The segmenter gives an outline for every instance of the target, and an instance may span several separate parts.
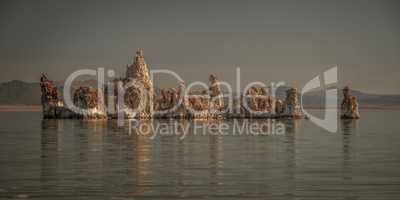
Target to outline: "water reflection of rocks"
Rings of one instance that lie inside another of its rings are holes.
[[[118,127],[114,121],[43,120],[42,125],[41,154],[41,186],[43,195],[59,193],[68,193],[72,196],[96,195],[101,196],[134,198],[139,197],[162,197],[166,198],[195,197],[204,197],[211,194],[224,197],[245,195],[246,196],[262,196],[273,197],[278,191],[282,192],[287,199],[294,198],[296,194],[309,194],[304,189],[310,189],[315,186],[297,184],[307,174],[310,167],[327,167],[323,165],[309,166],[309,162],[319,162],[308,156],[306,151],[316,151],[307,145],[301,127],[307,125],[308,121],[300,120],[276,120],[286,125],[286,134],[281,136],[259,136],[243,135],[239,136],[210,134],[204,135],[198,135],[190,134],[183,140],[179,138],[179,134],[163,135],[154,138],[146,134],[129,133],[128,124],[124,127]],[[353,133],[358,124],[353,120],[344,120],[341,125],[343,133],[342,162],[338,169],[344,183],[349,183],[353,176],[354,149],[355,139]],[[149,124],[166,123],[172,126],[173,120],[142,120],[137,123]],[[206,126],[217,125],[227,121],[221,120],[210,121],[206,120],[197,122]],[[186,120],[178,120],[183,126],[195,122]],[[344,195],[351,197],[351,190],[343,189]],[[252,123],[264,123],[265,120],[253,119]],[[80,185],[73,185],[77,181]],[[324,145],[329,146],[325,141]]]
[[[344,183],[351,183],[354,177],[354,171],[353,167],[355,162],[356,154],[355,149],[356,149],[355,145],[356,141],[356,131],[358,127],[358,120],[354,119],[345,119],[341,121],[342,140],[343,150],[343,154],[342,159],[343,157],[342,166],[342,178]],[[351,197],[354,195],[353,190],[349,189],[345,189],[344,192],[346,196]]]

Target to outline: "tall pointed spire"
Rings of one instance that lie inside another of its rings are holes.
[[[145,61],[143,51],[140,49],[138,49],[134,57],[133,62],[130,66],[127,67],[126,74],[126,80],[128,81],[132,81],[130,80],[136,81],[143,85],[143,86],[147,93],[147,100],[142,100],[146,102],[146,104],[145,109],[139,113],[135,115],[140,118],[143,117],[149,117],[152,115],[153,103],[152,99],[154,94],[154,92],[152,82],[150,79],[149,69],[148,66]],[[132,95],[127,99],[133,102],[137,102],[136,95]]]

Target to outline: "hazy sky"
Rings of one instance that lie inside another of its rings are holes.
[[[170,69],[176,71],[188,82],[198,80],[205,81],[209,73],[215,73],[222,79],[232,82],[235,77],[235,67],[241,67],[243,82],[257,80],[266,82],[282,80],[300,87],[307,81],[332,66],[338,65],[341,84],[350,84],[353,88],[374,93],[400,93],[400,1],[232,1],[151,1],[147,0],[135,1],[9,1],[1,0],[0,8],[0,82],[15,79],[30,81],[37,81],[41,72],[46,72],[51,79],[62,80],[76,69],[102,67],[115,69],[120,76],[124,74],[126,64],[131,63],[136,49],[143,48],[148,65],[153,69]]]

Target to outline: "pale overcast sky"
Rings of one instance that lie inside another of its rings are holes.
[[[266,82],[281,80],[301,86],[307,81],[332,66],[338,65],[341,85],[349,84],[355,89],[375,93],[400,94],[400,1],[247,1],[243,0],[239,1],[151,1],[147,0],[135,1],[39,1],[0,1],[0,82],[16,79],[28,81],[37,81],[41,72],[46,72],[51,79],[62,80],[76,69],[103,67],[116,70],[119,75],[124,75],[126,64],[130,63],[137,48],[143,48],[148,65],[153,69],[171,69],[177,72],[188,82],[199,80],[206,80],[209,73],[215,73],[222,79],[232,82],[235,77],[235,67],[241,67],[243,82],[255,80]]]

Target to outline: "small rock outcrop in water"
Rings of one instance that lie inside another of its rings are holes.
[[[59,98],[58,94],[57,87],[54,83],[47,78],[46,75],[42,74],[40,80],[41,94],[42,92],[41,98],[42,110],[44,119],[45,118],[54,118],[57,116],[56,113],[57,108],[59,105]]]
[[[358,109],[358,104],[357,99],[356,97],[351,95],[350,92],[350,90],[348,86],[347,86],[343,88],[343,99],[341,105],[341,118],[346,119],[356,119],[360,118],[360,115]]]
[[[63,102],[60,97],[57,88],[58,87],[43,74],[41,75],[40,82],[41,92],[42,94],[41,99],[43,118],[47,119],[58,118],[73,118],[76,114],[69,109],[65,107],[64,108]]]
[[[299,118],[303,116],[300,105],[298,99],[298,93],[296,88],[291,88],[286,91],[286,97],[285,101],[283,105],[283,111],[279,114],[283,117],[286,117]]]

